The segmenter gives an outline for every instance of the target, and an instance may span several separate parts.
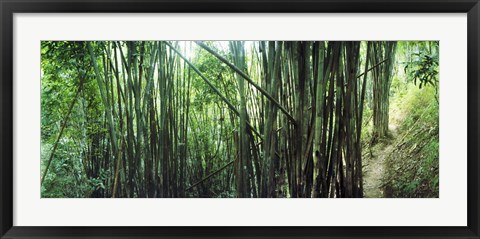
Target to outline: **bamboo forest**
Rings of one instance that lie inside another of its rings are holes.
[[[41,41],[41,198],[434,198],[439,197],[439,41]]]

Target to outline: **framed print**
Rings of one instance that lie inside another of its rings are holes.
[[[417,237],[479,238],[478,132],[478,1],[305,1],[144,1],[1,1],[1,125],[1,238],[118,238],[184,238],[206,237],[266,238],[279,237],[292,238]]]

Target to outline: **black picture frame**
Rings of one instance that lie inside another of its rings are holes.
[[[0,0],[1,21],[0,108],[0,215],[0,238],[333,238],[373,238],[480,238],[479,223],[479,152],[480,89],[479,78],[479,20],[480,6],[478,0],[318,0],[149,0],[136,1],[132,0],[12,0]],[[407,12],[436,13],[451,13],[455,12],[468,13],[468,158],[468,225],[464,227],[27,227],[13,226],[13,139],[14,111],[13,92],[13,13],[82,13],[84,12],[111,13],[184,12],[188,13],[201,12],[256,12],[260,13],[279,12],[305,13],[310,12],[349,13],[403,13]]]

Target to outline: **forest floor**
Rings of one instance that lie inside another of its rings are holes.
[[[379,198],[390,197],[386,194],[388,194],[383,187],[383,182],[385,171],[385,162],[386,158],[390,155],[394,148],[394,144],[395,140],[399,134],[397,125],[393,121],[389,126],[389,134],[386,138],[380,139],[378,143],[369,147],[364,156],[364,167],[363,171],[364,173],[363,177],[364,183],[363,187],[364,189],[364,198]]]

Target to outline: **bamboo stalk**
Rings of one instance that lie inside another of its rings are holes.
[[[184,56],[174,47],[169,43],[165,42],[166,46],[167,45],[178,55],[199,75],[210,87],[227,105],[237,116],[241,116],[239,112],[219,90],[203,75],[199,69]],[[247,124],[252,131],[255,132],[256,135],[261,138],[261,135],[248,121]]]
[[[296,125],[296,123],[295,119],[284,107],[262,88],[258,85],[249,77],[241,70],[231,63],[226,59],[204,44],[200,41],[195,41],[195,43],[212,54],[220,60],[226,64],[246,80],[258,90],[265,96],[281,110],[294,125]]]

